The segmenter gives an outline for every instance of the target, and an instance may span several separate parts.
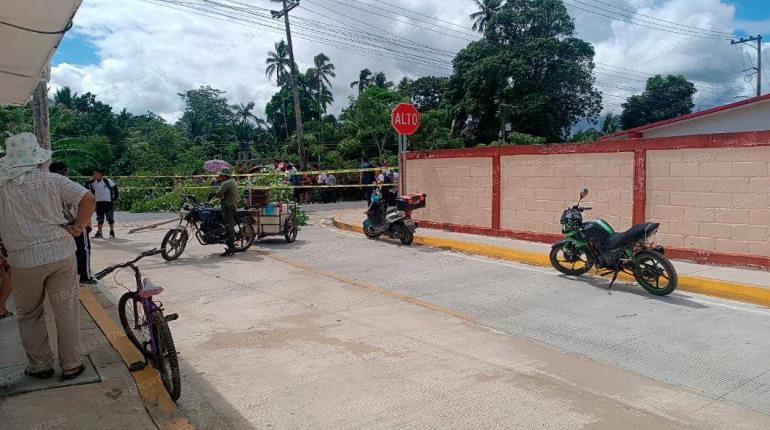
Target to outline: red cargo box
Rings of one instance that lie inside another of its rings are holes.
[[[270,191],[269,189],[247,189],[243,191],[243,199],[245,207],[262,207],[268,204],[269,201]]]
[[[412,193],[404,195],[400,197],[407,203],[409,210],[414,210],[426,207],[426,197],[427,197],[425,193]]]

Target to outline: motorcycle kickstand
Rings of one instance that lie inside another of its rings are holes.
[[[613,273],[613,277],[607,289],[610,290],[611,290],[618,276],[619,272],[620,271],[616,271]]]

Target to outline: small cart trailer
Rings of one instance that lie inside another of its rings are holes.
[[[246,189],[243,193],[244,206],[248,209],[255,220],[255,240],[259,240],[265,237],[283,235],[287,243],[291,243],[296,240],[299,230],[299,226],[287,203],[279,202],[269,202],[269,189]]]

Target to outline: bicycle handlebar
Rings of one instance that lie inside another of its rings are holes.
[[[101,279],[103,278],[117,269],[131,266],[135,263],[144,258],[150,256],[158,255],[162,253],[158,248],[154,248],[154,249],[147,251],[142,252],[139,256],[132,260],[128,262],[108,267],[97,273],[93,276],[97,279]]]

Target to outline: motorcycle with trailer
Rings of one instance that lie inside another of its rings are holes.
[[[193,195],[187,194],[183,196],[184,202],[179,214],[180,221],[178,225],[167,232],[163,239],[161,246],[161,256],[167,261],[172,261],[178,259],[186,249],[190,236],[194,236],[201,245],[225,245],[227,238],[227,233],[220,208],[215,207],[211,201],[200,204]],[[255,221],[249,210],[237,209],[235,217],[235,252],[242,252],[248,250],[252,245],[256,235],[254,228]]]
[[[363,232],[369,239],[376,239],[383,235],[387,235],[391,238],[398,239],[405,245],[411,245],[418,225],[411,217],[412,211],[426,206],[426,194],[422,193],[408,194],[397,198],[391,190],[378,188],[374,190],[366,212],[367,217],[363,223]]]
[[[579,206],[589,192],[584,188],[577,204],[564,211],[560,220],[565,238],[552,246],[550,254],[550,262],[555,269],[566,275],[579,276],[588,272],[595,266],[602,276],[612,275],[611,288],[621,272],[633,276],[644,289],[653,295],[664,296],[673,292],[678,287],[678,275],[673,265],[665,255],[664,247],[652,243],[651,239],[657,232],[660,223],[644,223],[635,225],[625,232],[618,233],[603,219],[583,222],[583,214],[593,208]]]

